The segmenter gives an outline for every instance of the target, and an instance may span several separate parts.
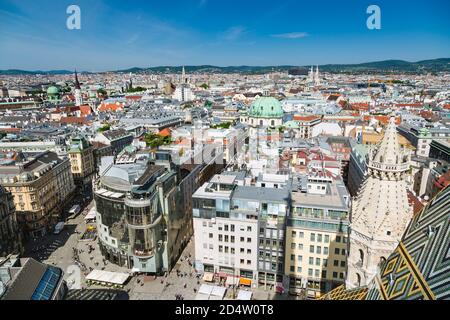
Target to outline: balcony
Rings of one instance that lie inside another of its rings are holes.
[[[154,250],[150,249],[146,250],[139,250],[135,249],[133,252],[134,255],[140,257],[150,257],[154,255]]]

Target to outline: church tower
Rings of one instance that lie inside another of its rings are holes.
[[[77,74],[76,69],[75,71],[75,91],[74,89],[75,102],[76,106],[79,106],[83,104],[83,100],[81,92],[81,89]]]
[[[319,71],[318,64],[316,67],[315,79],[314,83],[315,81],[315,85],[320,85]]]
[[[408,203],[406,178],[410,167],[410,154],[401,149],[398,141],[395,118],[391,117],[390,121],[385,131],[383,139],[376,147],[369,150],[367,161],[368,174],[353,202],[350,220],[349,248],[347,268],[346,288],[350,289],[355,287],[368,285],[375,275],[378,268],[386,259],[398,244],[412,216],[412,211]]]

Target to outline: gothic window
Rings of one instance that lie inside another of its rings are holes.
[[[356,273],[357,281],[357,285],[358,287],[361,286],[361,278],[360,274]]]
[[[361,265],[364,263],[364,254],[363,250],[360,249],[359,251],[360,257],[360,261],[359,261]]]

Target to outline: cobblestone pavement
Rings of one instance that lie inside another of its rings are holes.
[[[81,283],[82,288],[86,288],[85,277],[92,269],[102,269],[108,271],[129,273],[129,269],[121,267],[104,260],[100,252],[97,240],[85,241],[79,241],[80,236],[86,229],[85,216],[94,204],[90,202],[82,212],[75,217],[66,221],[65,227],[59,235],[50,234],[36,241],[31,241],[27,244],[25,256],[30,256],[42,262],[57,266],[64,270],[66,281],[70,276],[67,271],[68,267],[75,264],[82,266]],[[198,290],[204,281],[197,278],[194,268],[190,265],[194,260],[194,241],[192,237],[174,268],[167,276],[145,276],[141,275],[132,277],[124,288],[128,293],[131,300],[176,300],[176,295],[180,295],[186,300],[194,300]],[[252,288],[253,298],[257,300],[295,299],[295,297],[284,295],[279,295],[263,288]],[[231,297],[232,290],[227,290],[227,299]],[[74,258],[74,247],[78,253],[78,257]],[[91,288],[106,288],[98,286],[91,286]],[[89,246],[94,250],[89,254]]]
[[[144,277],[142,276],[134,277],[130,283],[126,286],[131,290],[129,291],[130,299],[139,300],[175,300],[177,294],[181,294],[185,300],[195,299],[196,293],[194,289],[198,290],[201,284],[201,282],[196,278],[194,268],[189,265],[188,258],[192,263],[194,259],[194,246],[192,238],[183,252],[181,257],[171,272],[165,277],[158,277],[154,280],[148,281],[143,281]],[[179,270],[180,274],[177,276],[176,270]],[[190,253],[191,258],[188,257]],[[140,283],[137,283],[138,279]]]
[[[98,240],[82,241],[78,240],[87,227],[84,218],[94,204],[91,201],[78,215],[71,219],[67,219],[64,228],[61,233],[57,235],[53,234],[48,234],[42,238],[27,243],[24,256],[28,257],[32,257],[41,262],[60,267],[65,272],[64,277],[66,279],[70,276],[66,271],[69,266],[74,265],[82,266],[81,283],[82,287],[85,287],[85,276],[89,273],[91,269],[103,269],[107,271],[122,272],[127,272],[130,270],[118,266],[108,262],[104,263],[97,241]],[[78,252],[78,258],[74,258],[74,247]],[[93,251],[89,254],[89,246],[92,246]]]

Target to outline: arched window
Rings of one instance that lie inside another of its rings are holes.
[[[385,264],[386,260],[387,259],[383,256],[381,256],[380,259],[380,267],[381,267]]]
[[[361,265],[364,263],[364,254],[363,250],[359,249],[360,259],[360,261],[359,261]]]
[[[260,120],[260,125],[263,126],[263,120]]]
[[[357,281],[357,285],[358,287],[361,286],[361,278],[360,274],[356,273]]]
[[[275,121],[273,120],[271,120],[271,125],[274,126],[275,125]]]

